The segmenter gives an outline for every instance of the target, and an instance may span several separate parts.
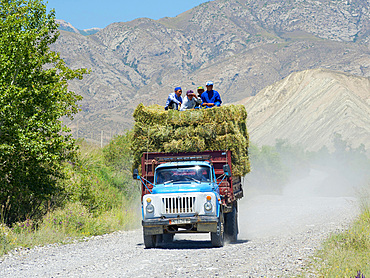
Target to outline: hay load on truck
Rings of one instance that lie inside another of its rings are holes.
[[[144,243],[146,248],[152,248],[163,242],[171,242],[177,233],[209,233],[213,247],[222,247],[225,241],[236,241],[238,232],[238,200],[243,197],[242,179],[249,171],[250,167],[248,155],[249,140],[246,125],[247,114],[243,105],[231,105],[208,109],[201,109],[182,111],[171,110],[163,112],[163,107],[153,105],[148,107],[139,104],[134,113],[135,122],[132,149],[134,153],[133,178],[141,181],[142,203],[142,220]]]

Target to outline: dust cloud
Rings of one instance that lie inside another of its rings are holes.
[[[257,238],[295,234],[306,230],[311,226],[320,225],[329,221],[334,222],[341,218],[344,213],[355,215],[358,211],[356,199],[360,186],[352,182],[348,175],[344,175],[337,169],[333,167],[312,167],[297,172],[301,173],[296,177],[292,174],[289,179],[290,181],[283,187],[278,190],[273,186],[259,185],[258,179],[245,177],[244,182],[245,197],[239,203],[239,239],[250,240]],[[259,187],[264,189],[259,191]],[[253,180],[253,184],[249,183]]]

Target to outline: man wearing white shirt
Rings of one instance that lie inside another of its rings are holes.
[[[196,96],[196,95],[192,90],[188,90],[186,93],[186,97],[185,97],[181,106],[180,111],[183,111],[187,109],[194,109],[197,104],[201,104],[202,102],[202,100]]]

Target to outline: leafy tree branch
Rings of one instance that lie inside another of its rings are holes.
[[[75,159],[76,148],[74,141],[69,133],[69,129],[62,124],[61,117],[66,116],[72,118],[79,110],[77,103],[82,97],[68,90],[68,80],[81,79],[88,71],[84,69],[73,70],[68,68],[58,54],[50,50],[49,46],[58,39],[59,34],[54,11],[47,13],[45,4],[40,0],[9,0],[1,1],[0,8],[0,179],[0,198],[2,218],[9,223],[42,213],[43,204],[58,192],[57,180],[63,177],[62,164],[66,161]]]

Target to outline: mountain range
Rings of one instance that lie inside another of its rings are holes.
[[[62,31],[59,39],[51,49],[60,52],[61,56],[71,68],[91,68],[91,74],[86,76],[83,81],[70,82],[70,89],[82,95],[84,99],[81,103],[81,111],[72,122],[66,121],[73,131],[75,136],[89,138],[96,141],[100,140],[102,133],[108,136],[119,133],[131,127],[133,122],[132,113],[138,103],[151,104],[164,104],[168,95],[177,86],[181,86],[184,91],[203,85],[210,79],[215,83],[214,89],[220,92],[224,104],[237,102],[251,96],[260,95],[263,89],[297,72],[318,68],[344,72],[360,77],[370,77],[370,0],[339,1],[317,0],[264,1],[260,0],[216,0],[204,3],[173,18],[164,18],[157,20],[142,18],[128,22],[114,23],[91,35],[85,36],[79,32]]]

